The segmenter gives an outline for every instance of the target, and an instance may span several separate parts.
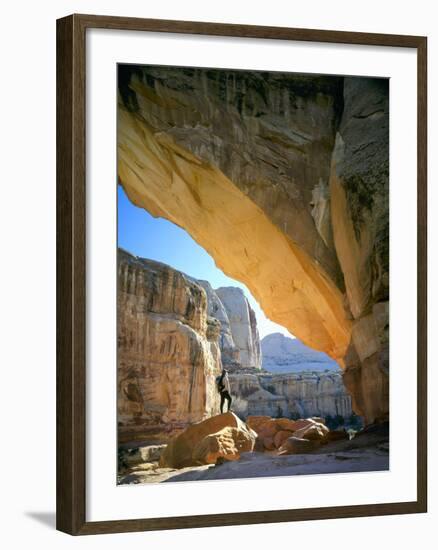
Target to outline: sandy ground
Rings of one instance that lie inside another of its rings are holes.
[[[243,453],[240,460],[216,465],[192,467],[176,470],[165,468],[158,468],[156,463],[140,464],[120,479],[121,484],[191,481],[200,480],[211,480],[286,476],[373,471],[380,471],[389,469],[389,452],[383,448],[367,448],[323,453],[280,456],[272,454],[255,452]]]

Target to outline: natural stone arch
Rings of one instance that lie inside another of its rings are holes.
[[[287,328],[307,345],[324,352],[340,362],[344,357],[351,338],[351,324],[345,317],[342,294],[319,266],[272,223],[263,211],[228,179],[219,169],[201,160],[179,146],[168,136],[154,133],[143,124],[135,114],[121,108],[119,113],[118,158],[119,179],[131,201],[156,216],[162,217],[185,229],[214,259],[217,265],[225,274],[246,284],[269,318]]]
[[[269,318],[282,325],[311,347],[329,354],[344,368],[344,381],[353,398],[354,410],[369,422],[388,418],[388,314],[389,310],[388,259],[388,85],[384,79],[346,78],[164,67],[121,67],[119,74],[118,163],[119,179],[133,203],[186,229],[193,238],[209,252],[223,272],[247,285]]]

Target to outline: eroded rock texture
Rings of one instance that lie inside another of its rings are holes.
[[[185,228],[213,257],[222,271],[246,284],[270,319],[286,327],[308,346],[327,353],[345,368],[345,382],[352,395],[356,412],[364,416],[368,422],[385,419],[388,414],[388,166],[388,82],[380,79],[310,76],[219,70],[121,66],[119,75],[118,178],[132,201],[157,216],[161,216]]]
[[[225,308],[229,321],[230,328],[233,340],[239,351],[239,359],[240,367],[261,369],[261,353],[259,336],[255,314],[241,289],[237,287],[222,287],[215,290],[215,293]]]
[[[221,326],[219,344],[221,351],[222,364],[225,368],[233,370],[242,368],[261,369],[261,350],[260,341],[255,314],[241,289],[237,287],[222,287],[214,290],[207,281],[194,280],[204,288],[207,294],[208,308],[208,314],[218,320]]]
[[[318,374],[309,372],[297,374],[266,374],[234,373],[230,374],[231,392],[234,398],[233,409],[244,418],[251,415],[277,417],[299,417],[303,418],[315,416],[323,417],[340,415],[347,419],[352,414],[352,405],[351,398],[344,385],[341,374],[335,373],[324,373]]]
[[[330,182],[334,236],[336,251],[343,272],[346,289],[346,308],[352,319],[352,337],[345,358],[345,382],[353,397],[354,409],[365,411],[367,419],[386,419],[389,412],[389,154],[389,106],[388,81],[384,79],[362,79],[346,78],[344,84],[344,108],[333,154]]]
[[[219,411],[218,395],[215,386],[215,379],[221,369],[219,343],[220,323],[207,315],[207,297],[203,288],[172,268],[154,261],[141,259],[119,250],[118,281],[118,406],[119,442],[127,441],[131,439],[162,440],[184,428],[189,424],[206,418]]]

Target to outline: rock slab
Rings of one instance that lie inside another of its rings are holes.
[[[217,415],[189,426],[181,433],[170,440],[166,448],[160,456],[160,467],[181,468],[216,462],[219,457],[229,460],[236,460],[244,450],[250,451],[254,448],[256,434],[232,412]]]

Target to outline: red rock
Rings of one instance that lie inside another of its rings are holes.
[[[264,438],[269,437],[274,437],[276,433],[280,430],[279,426],[276,424],[276,420],[274,419],[270,419],[269,421],[264,423],[259,429],[258,433],[260,437]]]
[[[276,424],[281,430],[294,431],[298,429],[296,426],[296,421],[286,418],[279,418],[274,420]]]
[[[224,441],[223,448],[226,448],[225,442],[230,434],[234,437],[239,432],[244,433],[246,439],[252,440],[252,449],[256,440],[257,434],[252,430],[232,412],[228,412],[223,414],[214,416],[200,422],[191,425],[178,435],[170,440],[169,443],[160,456],[160,467],[181,468],[199,464],[200,456],[194,457],[195,450],[207,436],[216,435],[225,428],[235,428],[237,431],[230,431],[223,437]],[[214,444],[210,442],[210,448],[214,448]],[[201,455],[199,448],[196,452]]]
[[[321,441],[326,440],[329,429],[325,425],[321,424],[314,423],[306,426],[294,432],[294,436],[298,438],[302,438],[312,440],[316,440]]]
[[[216,464],[219,460],[230,461],[239,460],[241,452],[249,452],[253,450],[256,438],[255,433],[251,430],[232,427],[226,427],[216,433],[208,435],[197,444],[193,451],[192,456],[195,463],[204,464]]]
[[[274,444],[276,448],[280,448],[286,439],[287,439],[293,435],[293,432],[284,430],[280,430],[282,431],[277,432],[274,437]]]
[[[266,437],[262,439],[264,449],[269,450],[275,450],[276,448],[274,440],[274,437]]]
[[[253,430],[258,433],[262,426],[268,422],[272,421],[271,417],[267,416],[248,416],[246,420],[247,425]]]
[[[310,418],[306,419],[300,419],[295,421],[294,426],[294,431],[297,431],[305,427],[315,424],[315,421]]]

